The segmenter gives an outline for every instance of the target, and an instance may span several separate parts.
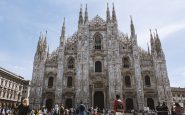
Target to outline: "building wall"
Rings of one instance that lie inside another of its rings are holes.
[[[185,107],[185,88],[176,87],[172,87],[171,90],[172,90],[173,102],[174,103],[178,103],[183,107]]]
[[[23,81],[24,83],[24,78],[13,73],[7,70],[0,67],[0,106],[3,107],[12,107],[17,104],[21,102],[22,97],[23,93],[22,90],[23,92],[23,85],[24,87]]]

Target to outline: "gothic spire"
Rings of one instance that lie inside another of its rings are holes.
[[[148,53],[149,54],[150,54],[150,50],[148,42],[147,41]]]
[[[135,30],[134,25],[132,20],[132,16],[130,16],[131,20],[130,28],[131,30],[131,36],[135,36]]]
[[[158,33],[156,28],[155,30],[156,32],[156,38],[159,39]]]
[[[107,2],[107,6],[106,17],[107,23],[110,22],[110,13],[108,4]]]
[[[155,43],[159,51],[161,48],[161,44],[158,34],[157,29],[155,29],[156,33],[156,36]]]
[[[150,28],[150,40],[151,48],[151,52],[155,51],[154,50],[154,41],[153,36]]]
[[[114,6],[114,2],[113,4],[113,8],[112,13],[112,22],[117,22],[116,18],[116,14]]]
[[[150,39],[154,40],[153,39],[153,36],[150,28]]]
[[[79,16],[78,25],[79,25],[83,24],[83,20],[82,11],[82,6],[81,4],[80,13],[79,11]]]
[[[48,58],[49,54],[49,46],[48,44],[47,56]]]
[[[60,39],[60,43],[63,45],[65,37],[65,18],[64,16],[64,21],[63,22],[61,35]]]
[[[40,49],[41,39],[42,39],[41,37],[41,33],[40,31],[39,41],[38,39],[37,47],[37,51],[36,51],[37,53]]]
[[[84,23],[87,23],[88,21],[88,14],[87,7],[87,3],[86,5],[85,14],[85,18]]]
[[[47,31],[46,29],[45,37],[43,43],[43,50],[46,51],[47,45]]]
[[[44,45],[47,45],[47,29],[46,32],[44,40]]]

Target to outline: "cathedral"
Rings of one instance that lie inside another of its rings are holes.
[[[126,104],[126,111],[129,111],[133,109],[139,111],[144,110],[144,107],[148,107],[153,110],[158,103],[159,102],[166,102],[169,108],[172,101],[172,97],[169,79],[168,77],[165,57],[157,31],[149,33],[150,44],[150,48],[146,51],[139,46],[138,47],[137,37],[132,18],[130,22],[130,33],[119,32],[115,9],[113,4],[112,13],[107,4],[106,16],[106,20],[97,15],[93,19],[88,19],[87,4],[84,12],[82,11],[82,7],[80,8],[77,31],[72,36],[68,37],[65,36],[66,31],[65,26],[65,18],[62,26],[59,46],[49,54],[46,35],[40,35],[37,46],[37,49],[34,57],[32,78],[31,83],[30,104],[35,107],[41,107],[45,106],[48,108],[54,107],[55,104],[61,105],[62,103],[66,108],[77,107],[82,101],[87,107],[94,107],[112,109],[113,101],[118,93],[122,99],[124,95]]]

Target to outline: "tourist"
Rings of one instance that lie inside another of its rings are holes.
[[[171,108],[171,115],[176,115],[175,113],[175,109],[174,105],[175,107],[174,103]]]
[[[59,108],[57,104],[56,103],[54,110],[54,114],[52,115],[59,115]]]
[[[163,112],[162,114],[163,110],[162,107],[159,101],[158,104],[156,107],[157,115],[163,115]]]
[[[63,104],[62,104],[60,108],[60,115],[64,115],[64,111],[65,111]]]
[[[28,99],[24,99],[23,101],[22,99],[22,102],[18,108],[18,115],[26,115],[31,114],[31,109],[29,107],[29,100]]]
[[[85,107],[85,106],[82,102],[82,100],[79,107],[79,113],[80,115],[84,115]]]
[[[124,113],[123,107],[123,103],[122,100],[121,100],[119,95],[117,93],[116,98],[114,101],[113,108],[114,106],[114,113],[117,115],[123,115]]]
[[[168,111],[169,111],[167,106],[165,102],[163,102],[162,107],[163,115],[168,115]]]
[[[179,103],[175,103],[175,115],[182,115],[183,111],[182,113],[182,109]]]
[[[123,113],[124,113],[126,108],[126,104],[125,95],[123,95],[123,100],[122,98],[123,106]]]

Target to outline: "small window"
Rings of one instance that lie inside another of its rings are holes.
[[[149,87],[151,86],[150,77],[149,76],[145,76],[145,85]]]
[[[100,50],[101,50],[101,36],[100,35],[96,35],[95,38],[95,49]]]
[[[53,86],[53,81],[54,81],[53,77],[49,77],[48,84],[48,88],[52,88]]]
[[[125,76],[125,86],[127,87],[131,87],[131,83],[130,76]]]
[[[102,72],[102,63],[100,61],[96,61],[95,64],[95,72]]]
[[[129,58],[128,57],[124,57],[122,60],[123,66],[123,68],[129,68],[130,64]]]
[[[72,77],[68,77],[67,80],[67,87],[72,87]]]

